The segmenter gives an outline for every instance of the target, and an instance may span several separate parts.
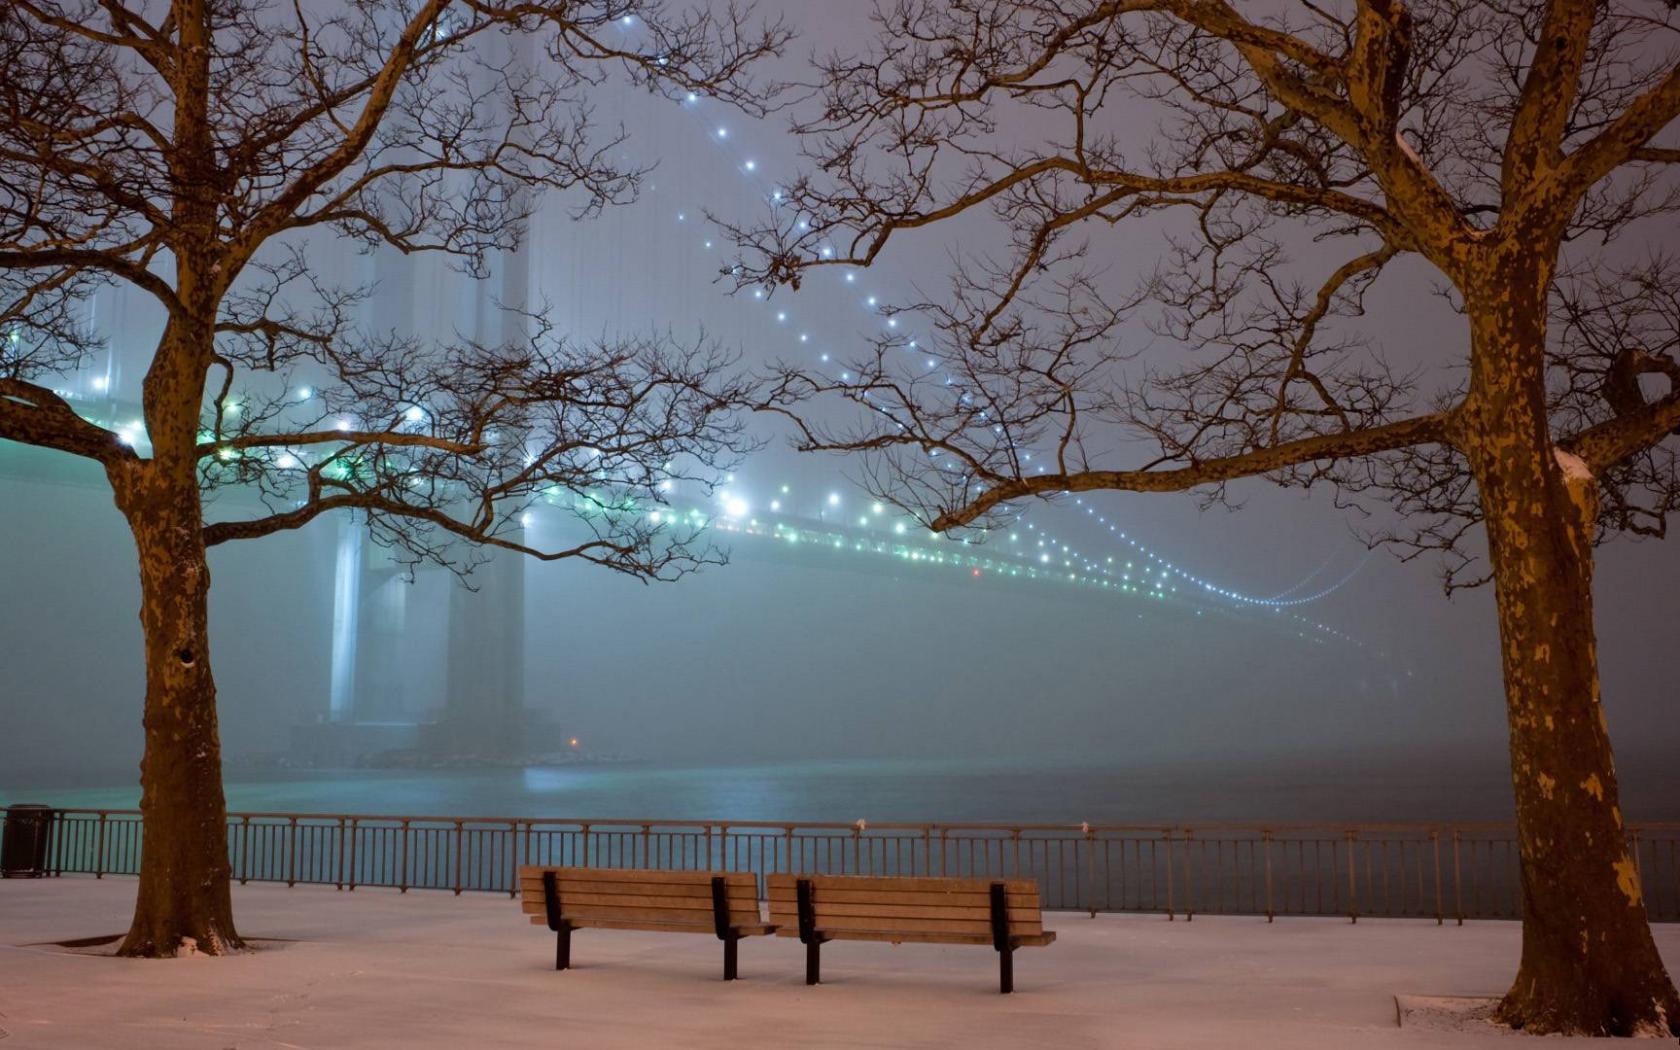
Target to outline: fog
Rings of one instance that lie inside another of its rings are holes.
[[[1174,762],[1292,766],[1377,757],[1427,770],[1447,758],[1502,769],[1504,716],[1491,592],[1443,597],[1433,566],[1366,551],[1326,492],[1305,496],[1250,481],[1234,488],[1242,509],[1201,511],[1194,497],[1102,494],[1029,507],[1023,520],[1094,557],[1130,556],[1097,515],[1188,572],[1248,595],[1331,593],[1286,612],[1147,601],[1069,586],[947,572],[890,558],[788,552],[758,537],[717,535],[731,562],[671,585],[646,585],[578,563],[502,565],[474,581],[520,632],[505,679],[587,754],[685,765],[1001,757],[1127,769]],[[624,121],[633,157],[661,160],[640,201],[578,224],[560,197],[542,210],[527,247],[531,301],[547,303],[559,328],[586,338],[667,331],[737,347],[748,364],[856,349],[872,324],[863,299],[937,290],[957,240],[936,235],[908,241],[850,284],[825,271],[798,294],[762,302],[716,281],[727,247],[704,213],[748,214],[796,167],[782,117],[755,123],[732,113],[606,88],[598,118]],[[96,468],[12,446],[0,453],[0,790],[129,784],[139,757],[142,674],[134,548]],[[283,761],[298,729],[332,717],[336,571],[344,523],[323,519],[297,532],[213,550],[212,637],[226,756],[235,767]],[[1635,818],[1675,807],[1660,784],[1680,740],[1670,656],[1680,612],[1680,561],[1671,545],[1617,541],[1601,550],[1597,596],[1604,694]],[[414,580],[366,576],[357,598],[361,655],[349,687],[365,717],[425,722],[448,704],[452,592],[462,585],[444,571],[422,570]],[[378,282],[371,320],[415,332],[462,332],[490,295],[437,262],[316,241],[311,258],[332,279]],[[868,516],[870,500],[837,459],[796,456],[766,420],[766,450],[737,467],[730,490],[764,516],[773,498],[797,519]],[[1397,363],[1424,366],[1463,339],[1462,326],[1414,272],[1386,285],[1368,321]],[[112,289],[93,304],[112,349],[69,383],[99,381],[111,402],[132,403],[158,319],[133,296]],[[860,5],[784,4],[811,31],[796,51],[856,39]],[[1143,265],[1158,246],[1137,240],[1125,265]],[[400,620],[381,619],[381,601],[402,607]]]

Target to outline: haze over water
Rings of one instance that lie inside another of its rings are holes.
[[[1429,760],[1320,758],[1245,764],[1225,762],[1158,764],[1127,770],[1035,760],[855,760],[729,766],[638,763],[540,768],[445,771],[299,771],[248,779],[232,773],[226,790],[234,812],[347,813],[613,820],[999,823],[1140,824],[1474,821],[1511,819],[1511,795],[1507,772],[1498,764],[1467,755]],[[1630,763],[1624,773],[1624,809],[1635,823],[1680,819],[1680,770],[1660,761]],[[0,802],[33,801],[88,808],[133,808],[139,800],[137,787],[0,789]]]

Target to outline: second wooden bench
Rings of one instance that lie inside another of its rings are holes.
[[[806,984],[820,983],[820,945],[829,940],[853,940],[990,945],[999,953],[1001,993],[1013,991],[1012,952],[1019,947],[1048,945],[1055,940],[1055,932],[1044,931],[1037,882],[1031,879],[1005,880],[978,878],[844,876],[801,876],[774,873],[767,878],[771,922],[779,936],[798,936],[807,948]]]
[[[742,937],[769,934],[775,927],[759,920],[756,877],[748,872],[681,871],[527,866],[520,868],[522,909],[535,924],[545,924],[557,935],[556,970],[569,969],[571,930],[580,928],[709,933],[724,942],[724,980],[737,979],[737,942]]]

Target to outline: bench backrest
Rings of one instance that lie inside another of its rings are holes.
[[[714,927],[714,879],[721,879],[730,925],[759,924],[756,877],[750,872],[674,871],[580,867],[523,866],[519,869],[522,909],[536,924],[548,922],[543,873],[553,871],[561,917],[573,924],[609,923],[629,927],[641,925]]]
[[[953,940],[993,936],[992,886],[1001,882],[1010,937],[1034,936],[1043,933],[1039,892],[1035,879],[845,876],[774,874],[767,877],[771,920],[784,934],[800,925],[799,881],[808,880],[811,918],[817,931],[900,932],[927,935],[949,934]]]

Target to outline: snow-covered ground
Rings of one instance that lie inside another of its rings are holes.
[[[1190,923],[1153,916],[1048,916],[1058,942],[1016,954],[1016,995],[997,995],[995,954],[977,947],[832,943],[823,950],[823,986],[803,985],[803,948],[793,938],[756,938],[741,944],[741,981],[720,981],[721,945],[705,936],[583,931],[574,936],[572,972],[552,971],[553,936],[525,922],[514,902],[502,897],[266,886],[235,888],[236,911],[245,936],[272,939],[258,952],[232,958],[143,962],[76,954],[41,944],[122,931],[135,887],[131,879],[0,881],[0,1030],[0,1048],[223,1048],[744,1047],[1083,1047],[1332,1050],[1354,1047],[1514,1047],[1522,1038],[1492,1031],[1472,1035],[1396,1026],[1395,995],[1494,995],[1503,990],[1515,967],[1519,930],[1511,923],[1471,923],[1461,928],[1410,921],[1261,920],[1202,916]],[[1671,970],[1680,971],[1680,926],[1657,931]]]

